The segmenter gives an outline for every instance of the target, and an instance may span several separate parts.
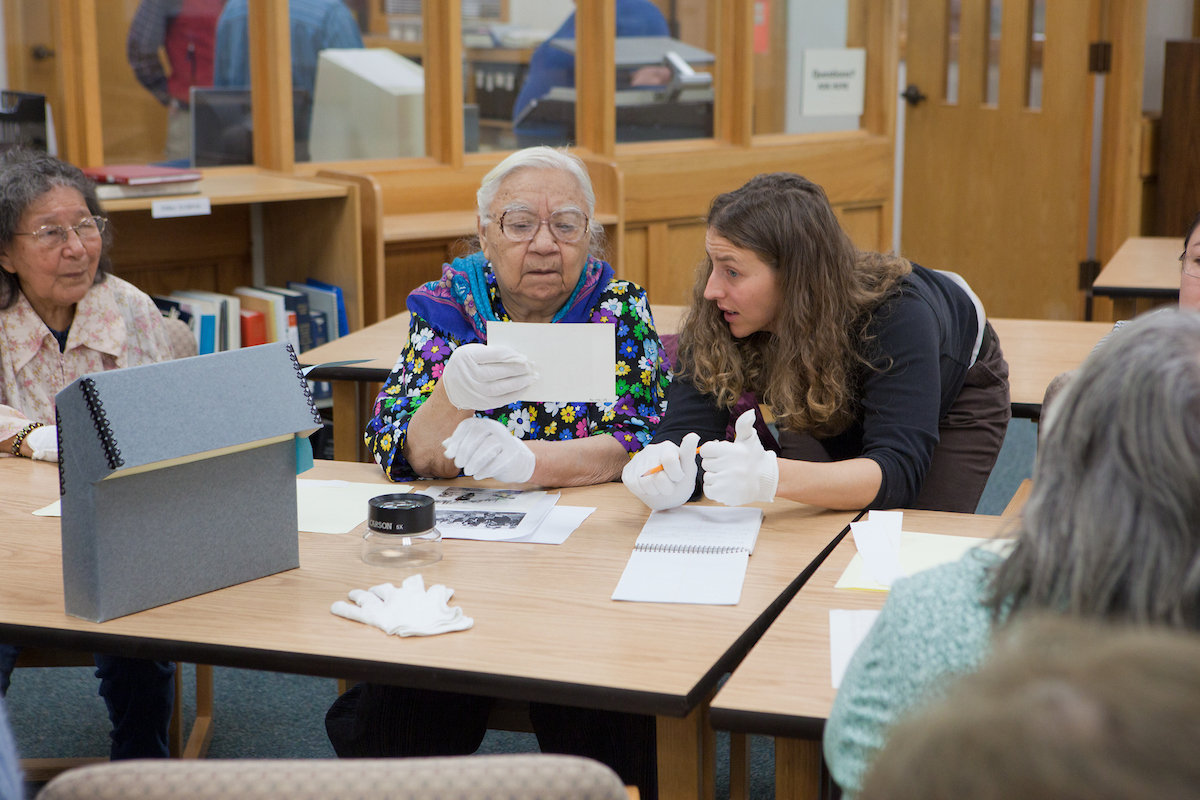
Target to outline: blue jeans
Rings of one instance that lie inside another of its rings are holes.
[[[95,653],[94,658],[97,669],[95,675],[101,682],[98,694],[104,698],[112,725],[110,758],[114,760],[138,758],[168,758],[168,728],[174,704],[174,663],[111,656]],[[22,648],[0,643],[0,698],[8,693],[13,667]]]

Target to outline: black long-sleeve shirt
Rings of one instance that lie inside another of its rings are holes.
[[[819,440],[833,461],[865,456],[879,463],[883,482],[870,508],[910,507],[920,493],[939,435],[939,424],[962,388],[980,328],[974,303],[956,282],[943,274],[914,265],[912,273],[901,281],[899,290],[875,311],[868,328],[867,355],[874,369],[861,369],[855,421],[843,432]],[[715,396],[701,392],[688,380],[675,377],[670,385],[666,415],[653,440],[679,443],[688,432],[696,431],[703,441],[724,440],[730,411],[717,405]]]

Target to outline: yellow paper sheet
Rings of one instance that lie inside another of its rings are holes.
[[[1011,547],[1014,540],[1004,539],[998,540],[903,531],[901,535],[900,564],[907,577],[939,565],[959,560],[968,551],[977,547],[991,552],[1006,554]],[[863,561],[861,555],[856,554],[835,585],[839,589],[852,589],[887,592],[890,588],[863,576]]]

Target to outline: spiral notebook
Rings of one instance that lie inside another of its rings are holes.
[[[762,519],[761,509],[700,506],[686,506],[652,513],[635,543],[635,548],[612,596],[613,600],[644,602],[735,605],[739,602],[750,555],[753,551]]]

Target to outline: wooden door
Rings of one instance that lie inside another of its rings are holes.
[[[975,288],[990,316],[1059,319],[1080,317],[1079,264],[1086,258],[1093,107],[1093,77],[1088,70],[1089,45],[1102,0],[1075,2],[992,0],[908,0],[907,75],[928,99],[908,107],[905,138],[904,197],[901,245],[904,255],[928,267],[957,271]],[[1034,7],[1044,8],[1044,38],[1037,35]]]
[[[57,62],[57,21],[54,14],[55,4],[42,0],[7,0],[4,4],[5,37],[7,54],[8,88],[13,90],[39,93],[46,96],[48,106],[55,112],[56,131],[60,142],[63,122],[63,112]]]

